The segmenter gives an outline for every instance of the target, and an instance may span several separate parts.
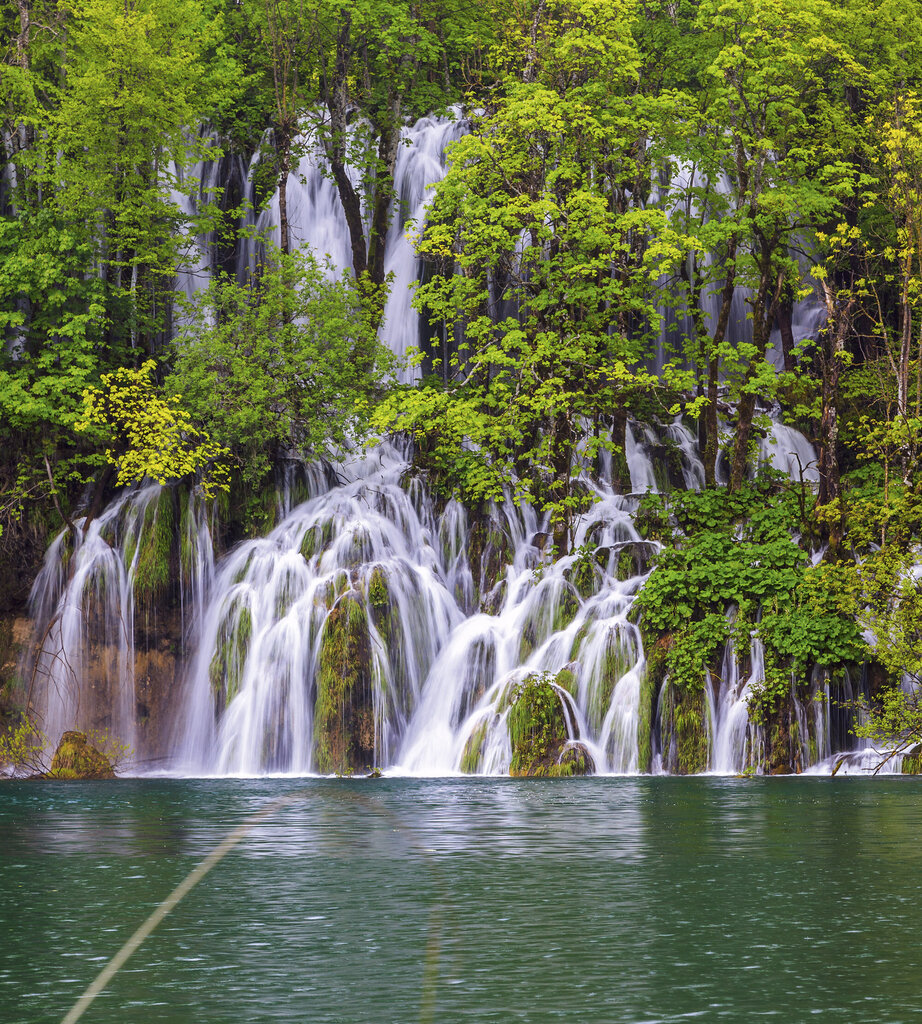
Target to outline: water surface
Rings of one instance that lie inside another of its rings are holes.
[[[511,1021],[544,1022],[803,1021],[888,1023],[922,1019],[917,948],[922,920],[922,789],[917,779],[834,779],[600,778],[580,780],[490,779],[427,780],[121,780],[109,783],[7,783],[0,785],[0,1022],[18,1024],[59,1021],[110,957],[171,889],[239,823],[282,794],[299,793],[298,800],[265,818],[155,931],[84,1017],[86,1024],[272,1021],[389,1024]]]

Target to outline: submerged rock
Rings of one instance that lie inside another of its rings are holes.
[[[86,733],[69,731],[64,733],[53,758],[47,777],[57,779],[112,779],[116,777],[111,761],[105,754],[89,744]]]

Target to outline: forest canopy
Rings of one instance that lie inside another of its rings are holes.
[[[407,432],[419,462],[442,490],[476,504],[512,491],[550,514],[556,550],[564,554],[589,497],[577,481],[583,466],[609,451],[615,488],[629,489],[625,432],[628,421],[682,416],[697,436],[707,489],[743,490],[771,409],[808,436],[817,450],[818,488],[801,501],[801,531],[837,554],[915,543],[920,515],[922,416],[922,3],[891,0],[452,0],[437,3],[396,0],[90,0],[8,0],[0,6],[5,46],[0,72],[4,169],[0,184],[0,516],[5,545],[45,536],[78,508],[97,510],[115,485],[145,474],[170,480],[193,473],[246,494],[263,485],[279,457],[328,457],[374,430]],[[460,125],[424,222],[416,225],[421,272],[413,300],[425,323],[413,368],[397,374],[379,339],[388,291],[387,257],[400,207],[394,176],[406,126],[425,114],[452,118]],[[349,265],[339,274],[291,236],[288,191],[310,153],[332,183],[348,239]],[[123,401],[148,403],[146,436],[159,421],[169,436],[140,455],[111,398],[116,381]],[[273,234],[245,267],[238,258],[259,213],[274,210]],[[194,271],[211,280],[189,299],[187,281]]]

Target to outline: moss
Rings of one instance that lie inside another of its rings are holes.
[[[585,774],[589,770],[587,756],[576,754],[565,756],[568,746],[568,737],[561,697],[546,674],[529,676],[514,689],[513,702],[506,720],[512,747],[511,776],[546,777],[564,775]]]
[[[374,724],[372,690],[372,667],[367,615],[357,592],[352,591],[343,595],[332,608],[323,627],[314,716],[315,763],[318,771],[325,773],[348,773],[374,766]]]
[[[572,696],[576,696],[578,687],[575,673],[569,668],[564,668],[559,671],[555,678],[555,684],[565,690]]]
[[[904,755],[902,762],[901,771],[903,775],[918,775],[922,774],[922,748],[916,746]]]
[[[234,604],[222,621],[218,631],[216,650],[209,667],[209,676],[217,711],[223,711],[231,702],[239,691],[244,669],[247,649],[252,635],[252,616],[248,606]]]
[[[766,751],[764,769],[771,775],[785,775],[794,773],[797,769],[796,758],[792,752],[799,751],[799,745],[796,741],[797,729],[796,719],[792,719],[789,702],[783,702],[777,709],[771,723],[768,750]]]
[[[609,707],[612,693],[617,683],[633,667],[638,657],[631,636],[617,627],[608,628],[608,634],[604,653],[597,678],[592,680],[586,713],[588,723],[593,730],[600,730]]]
[[[110,759],[104,754],[88,743],[86,733],[69,731],[64,733],[54,755],[47,777],[57,779],[110,779],[116,777]]]
[[[681,775],[696,774],[708,770],[708,750],[706,720],[706,706],[703,690],[680,690],[670,684],[667,688],[663,718],[663,744],[668,764],[676,773]]]
[[[397,614],[396,608],[392,606],[387,574],[384,568],[379,565],[374,567],[368,579],[367,586],[367,600],[372,621],[386,650],[390,650],[398,627]]]
[[[537,603],[524,623],[519,652],[519,661],[524,662],[530,655],[535,650],[553,634],[566,628],[574,619],[580,607],[580,600],[574,588],[568,583],[562,583],[553,603],[550,615],[547,614],[548,601]]]
[[[300,546],[300,552],[305,561],[310,561],[318,551],[320,547],[320,528],[315,524],[307,529],[302,539]]]
[[[592,622],[587,619],[578,629],[571,648],[570,655],[570,661],[577,660],[582,646],[591,629]]]
[[[167,593],[172,579],[171,567],[175,521],[173,494],[170,488],[163,488],[158,496],[146,506],[138,546],[137,558],[133,579],[133,592],[136,603],[151,608]]]
[[[565,572],[565,576],[582,598],[587,599],[598,593],[604,581],[604,575],[592,556],[577,559],[571,567]]]
[[[652,767],[652,726],[658,686],[654,675],[648,670],[642,675],[640,690],[639,717],[637,730],[638,746],[638,771],[645,773],[650,772]]]
[[[277,524],[279,511],[278,490],[273,476],[271,473],[263,483],[244,495],[240,518],[245,537],[264,536]]]
[[[484,744],[489,724],[489,719],[484,719],[472,732],[465,744],[460,763],[460,771],[469,774],[476,774],[481,770]]]
[[[339,598],[351,589],[352,584],[349,574],[346,570],[341,569],[335,571],[331,578],[318,588],[316,594],[316,600],[320,603],[331,609]]]
[[[625,548],[619,552],[616,565],[616,576],[619,581],[625,581],[635,575],[634,568],[634,559],[632,553],[629,549]]]
[[[587,748],[582,743],[571,743],[564,748],[555,764],[548,766],[545,777],[556,778],[582,776],[595,773],[595,764]]]
[[[507,536],[496,522],[487,517],[480,517],[474,522],[469,531],[467,544],[468,560],[471,570],[478,602],[481,595],[486,595],[493,592],[505,574],[507,566],[512,563],[514,552]]]

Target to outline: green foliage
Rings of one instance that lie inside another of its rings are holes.
[[[276,455],[294,455],[314,459],[333,455],[361,438],[380,373],[388,361],[364,312],[356,286],[347,280],[335,281],[325,275],[323,265],[307,253],[288,255],[275,251],[246,285],[220,277],[199,295],[175,344],[176,362],[165,387],[178,395],[213,442],[232,452],[245,484],[264,480]]]
[[[568,736],[560,696],[554,687],[554,675],[545,673],[530,675],[516,686],[511,696],[512,702],[507,721],[512,748],[511,776],[546,774],[558,755]]]
[[[15,777],[41,777],[49,779],[110,778],[132,758],[132,752],[129,746],[111,737],[107,730],[92,730],[88,732],[65,732],[53,756],[49,758],[49,739],[28,715],[22,714],[17,724],[0,734],[0,768],[5,769]]]
[[[682,690],[702,687],[707,669],[732,633],[738,652],[747,652],[753,630],[765,646],[766,682],[753,699],[754,714],[767,713],[791,687],[791,672],[801,678],[817,664],[833,666],[863,658],[853,578],[847,567],[831,565],[810,566],[806,554],[792,538],[799,526],[800,507],[794,492],[773,492],[770,486],[756,483],[730,495],[722,490],[677,494],[670,500],[651,495],[643,500],[644,513],[652,528],[671,543],[656,556],[654,571],[637,598],[644,632],[650,644],[659,636],[672,637],[664,661],[674,687]]]
[[[107,462],[118,467],[118,483],[124,485],[149,477],[161,484],[195,474],[201,474],[203,488],[207,496],[228,486],[227,470],[222,461],[229,452],[193,426],[191,416],[181,407],[179,395],[161,396],[152,379],[156,363],[149,359],[138,369],[124,368],[102,376],[100,388],[90,388],[84,391],[83,416],[75,426],[78,431],[92,433],[99,443],[106,445]]]

